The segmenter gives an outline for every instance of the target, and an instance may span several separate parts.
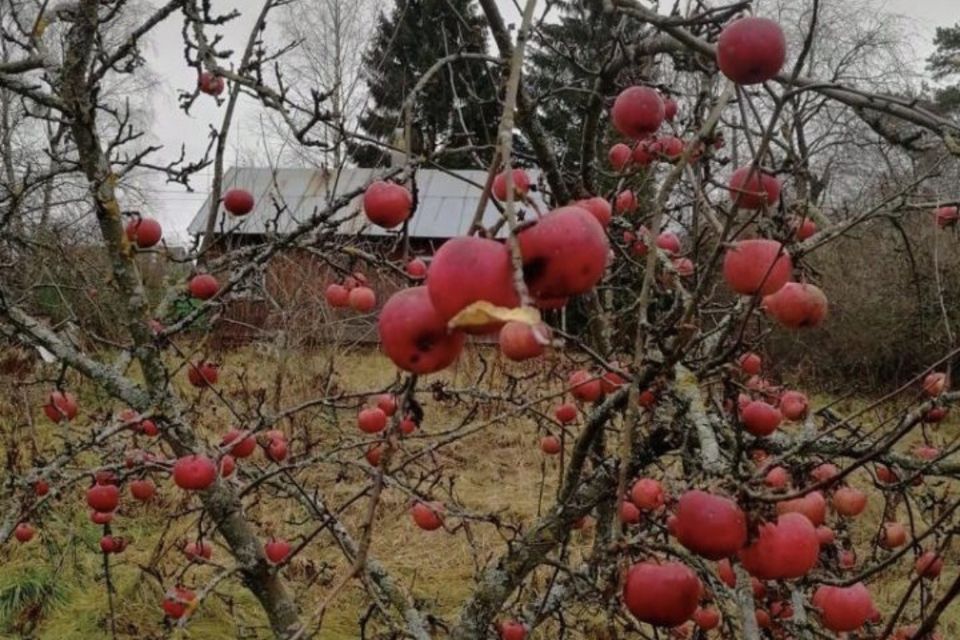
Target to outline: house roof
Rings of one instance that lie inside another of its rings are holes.
[[[383,169],[346,168],[332,172],[315,169],[230,168],[224,176],[224,191],[233,188],[243,188],[253,193],[256,204],[252,212],[241,218],[228,215],[219,216],[216,233],[256,234],[289,232],[338,195],[362,188],[384,173]],[[484,170],[453,170],[422,169],[417,171],[415,177],[418,189],[418,207],[410,221],[409,231],[410,237],[431,238],[448,238],[466,234],[478,205],[487,174]],[[350,214],[361,209],[361,195],[336,214],[341,219],[340,234],[382,236],[398,233],[372,224],[362,215],[349,218]],[[189,234],[203,234],[210,201],[208,196],[188,227]],[[483,217],[483,225],[488,227],[496,223],[500,215],[493,203],[488,201]],[[537,191],[529,195],[541,210],[548,209]],[[275,202],[286,204],[286,209],[278,216]],[[527,170],[533,183],[539,176],[539,171]]]

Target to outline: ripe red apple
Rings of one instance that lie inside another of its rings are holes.
[[[803,393],[796,391],[785,391],[780,398],[780,410],[786,419],[796,421],[805,419],[808,413],[809,407],[808,399]]]
[[[191,603],[196,599],[196,594],[190,590],[180,586],[177,586],[166,593],[162,606],[166,616],[172,619],[177,620],[183,617],[188,611],[192,609]]]
[[[639,139],[657,131],[665,118],[665,107],[661,97],[657,91],[648,87],[634,86],[626,89],[619,94],[614,103],[611,112],[611,119],[614,126],[621,134],[630,138]]]
[[[716,56],[717,65],[722,73],[733,82],[742,85],[757,84],[771,79],[777,75],[783,66],[786,59],[786,41],[784,33],[779,24],[769,19],[752,16],[748,16],[734,21],[723,28],[717,41]]]
[[[43,407],[44,414],[54,423],[58,423],[71,420],[76,417],[78,410],[78,405],[75,397],[72,393],[55,390],[48,396],[48,401]]]
[[[499,636],[500,640],[526,640],[527,636],[527,628],[521,621],[515,620],[501,622],[499,626]]]
[[[792,220],[790,225],[794,232],[794,236],[797,241],[801,242],[815,235],[817,231],[817,225],[811,218],[805,217],[800,218],[795,218]]]
[[[500,350],[506,358],[515,361],[523,361],[537,357],[544,353],[545,343],[549,341],[549,328],[542,324],[534,326],[521,322],[512,321],[507,323],[500,329],[499,340]]]
[[[287,558],[292,548],[290,543],[284,539],[272,538],[264,545],[264,552],[269,562],[273,564],[279,564]]]
[[[373,310],[376,306],[376,294],[370,287],[360,286],[351,290],[348,295],[348,304],[354,310],[361,313],[367,313]]]
[[[153,420],[145,419],[140,422],[138,426],[139,431],[145,436],[150,437],[154,437],[159,435],[159,428]]]
[[[654,150],[655,140],[651,139],[639,140],[633,150],[633,162],[639,166],[646,167],[650,165],[654,160],[656,156]]]
[[[417,279],[421,279],[426,277],[428,269],[426,264],[421,258],[414,258],[405,265],[405,272],[412,278]]]
[[[659,235],[656,241],[656,246],[669,255],[680,253],[681,249],[681,243],[679,237],[674,233],[666,230]]]
[[[885,484],[895,484],[899,479],[896,473],[886,465],[878,464],[875,469],[878,481]]]
[[[935,578],[939,577],[943,567],[944,562],[942,557],[932,550],[928,550],[919,556],[915,564],[915,570],[918,575],[924,578]]]
[[[746,405],[740,412],[741,421],[748,432],[758,437],[763,437],[768,436],[775,432],[782,422],[782,416],[779,410],[761,400],[755,400]]]
[[[193,387],[201,388],[216,384],[219,376],[219,365],[204,360],[197,364],[189,363],[187,367],[188,380]]]
[[[397,398],[394,394],[387,393],[378,395],[375,399],[376,406],[387,416],[393,416],[398,407]]]
[[[270,460],[277,463],[282,462],[288,456],[288,443],[286,438],[282,432],[277,430],[266,432],[265,437],[266,442],[265,453],[266,457]]]
[[[913,451],[915,456],[923,460],[932,461],[939,457],[941,452],[937,447],[926,445],[920,445],[915,447]]]
[[[673,121],[678,111],[678,103],[672,98],[668,97],[664,97],[663,99],[665,120],[672,122]]]
[[[387,422],[387,415],[379,408],[365,408],[360,411],[358,415],[358,425],[361,430],[366,433],[376,433],[385,429]]]
[[[700,607],[693,613],[693,620],[696,625],[705,631],[713,630],[719,626],[721,619],[720,613],[715,609],[711,607],[706,608]]]
[[[396,366],[407,371],[420,374],[428,374],[444,369],[455,361],[462,350],[465,338],[463,333],[447,329],[447,320],[434,307],[426,287],[416,287],[399,291],[390,298],[381,310],[378,325],[379,334],[383,350]]]
[[[828,483],[839,475],[840,471],[836,465],[832,463],[822,463],[809,472],[812,479],[819,483]]]
[[[685,142],[676,136],[663,136],[648,146],[649,151],[656,156],[668,161],[674,161],[682,155],[685,149]]]
[[[173,465],[173,478],[176,485],[184,490],[204,490],[215,482],[218,474],[216,465],[211,459],[203,455],[195,454],[179,458]]]
[[[659,627],[675,627],[690,619],[696,610],[701,596],[702,585],[696,574],[688,566],[675,562],[643,562],[632,566],[628,572],[623,591],[623,601],[630,612],[640,621]]]
[[[583,402],[594,402],[603,396],[603,392],[602,383],[599,376],[594,375],[585,370],[577,370],[570,374],[568,381],[570,391],[574,398]]]
[[[190,279],[188,286],[190,295],[201,300],[207,300],[214,297],[219,292],[219,283],[215,277],[209,274],[199,274]]]
[[[418,501],[411,507],[411,515],[416,525],[420,528],[427,531],[432,531],[440,528],[443,524],[444,505],[439,502],[426,502]]]
[[[828,303],[826,297],[819,288],[811,284],[788,282],[777,292],[764,298],[763,305],[767,313],[780,324],[787,328],[795,329],[811,327],[815,327],[822,323],[827,314]]]
[[[787,513],[779,516],[776,524],[770,523],[760,524],[759,535],[751,545],[740,551],[740,559],[745,569],[754,576],[763,580],[799,578],[807,574],[818,562],[820,543],[814,526],[807,517],[798,513]]]
[[[22,522],[15,527],[14,534],[15,537],[19,542],[24,543],[29,542],[35,535],[35,529],[30,523]]]
[[[49,491],[50,487],[47,481],[43,479],[38,479],[33,485],[35,494],[39,497],[45,496]]]
[[[131,494],[136,500],[143,501],[147,501],[151,499],[155,493],[156,487],[153,481],[148,478],[132,480],[129,485]]]
[[[755,375],[759,374],[762,367],[762,360],[760,356],[752,352],[747,352],[740,356],[738,363],[742,371],[748,375]]]
[[[218,96],[222,93],[225,87],[225,82],[223,77],[217,76],[208,71],[204,71],[199,74],[198,81],[198,87],[201,92],[209,95]]]
[[[105,535],[101,537],[99,544],[101,551],[105,554],[121,553],[126,548],[127,544],[126,540],[122,538],[109,535]]]
[[[834,510],[839,514],[843,516],[852,517],[860,515],[866,508],[868,500],[867,494],[855,488],[845,486],[839,488],[834,494],[832,502]]]
[[[637,200],[633,191],[629,189],[625,189],[618,194],[615,200],[614,209],[617,214],[627,215],[633,212],[637,209]]]
[[[514,308],[521,305],[513,281],[513,269],[509,250],[505,244],[493,240],[470,236],[452,238],[445,242],[435,254],[427,274],[426,286],[433,308],[445,323],[473,302],[486,301],[499,307]],[[471,333],[489,333],[500,328],[499,323],[493,323],[470,329]]]
[[[555,418],[562,424],[567,424],[573,422],[577,417],[577,408],[574,404],[566,403],[556,407],[554,411]]]
[[[363,209],[368,219],[375,224],[384,228],[391,229],[400,225],[409,218],[413,204],[412,196],[409,190],[399,184],[382,181],[374,181],[366,190],[363,197]]]
[[[818,539],[821,546],[826,546],[832,544],[835,540],[835,532],[829,527],[821,525],[816,528]]]
[[[609,151],[608,156],[609,161],[614,170],[621,172],[628,167],[631,161],[633,153],[630,147],[622,143],[619,143],[612,146]]]
[[[225,209],[230,213],[237,216],[242,216],[251,212],[256,204],[253,195],[248,191],[243,189],[235,188],[227,191],[223,197],[223,204]]]
[[[128,240],[134,243],[140,248],[149,248],[154,246],[159,243],[162,237],[162,229],[160,224],[155,219],[146,217],[138,217],[129,221],[125,227],[125,234]]]
[[[350,291],[341,285],[335,283],[329,285],[325,291],[325,299],[330,306],[336,308],[343,308],[349,306],[349,297]]]
[[[766,296],[778,291],[788,283],[792,276],[793,265],[790,255],[779,242],[766,239],[750,239],[737,242],[726,251],[723,264],[724,279],[730,288],[743,295],[753,295],[759,293]]]
[[[665,504],[666,498],[665,492],[660,482],[651,478],[639,478],[632,486],[630,492],[630,497],[634,504],[641,509],[647,511],[655,510],[661,507]]]
[[[689,258],[681,257],[676,257],[672,259],[673,266],[679,276],[684,277],[690,277],[694,275],[695,271],[695,265]]]
[[[525,199],[531,184],[528,174],[522,169],[512,169],[514,197],[515,201],[521,201]],[[506,171],[502,171],[495,176],[492,186],[492,194],[494,198],[501,202],[505,202],[508,196],[507,189]]]
[[[86,495],[86,501],[89,507],[98,512],[111,512],[115,510],[119,504],[120,494],[119,490],[116,485],[108,484],[96,484],[88,489]]]
[[[213,551],[213,546],[209,543],[203,540],[199,540],[195,542],[190,542],[184,545],[183,550],[184,555],[191,561],[208,560],[212,557]]]
[[[941,372],[932,372],[925,377],[923,381],[923,390],[926,395],[930,397],[936,397],[943,393],[947,388],[947,378],[945,373]]]
[[[619,507],[618,516],[621,523],[628,524],[638,524],[642,518],[641,512],[635,504],[628,500],[622,500]]]
[[[960,208],[953,206],[946,206],[935,209],[934,213],[935,221],[938,227],[942,229],[953,226],[960,220]]]
[[[220,459],[218,467],[220,477],[225,478],[232,476],[236,469],[236,462],[233,456],[227,454],[222,456]]]
[[[804,515],[813,525],[818,526],[824,523],[826,515],[826,500],[821,492],[817,491],[813,491],[801,497],[789,500],[781,501],[777,503],[777,513],[782,515],[792,513],[798,513]]]
[[[675,534],[679,542],[689,550],[707,559],[716,560],[731,556],[741,549],[747,543],[747,522],[746,515],[735,502],[725,497],[713,495],[704,491],[692,490],[685,493],[680,497],[676,512],[677,517]]]
[[[731,200],[734,206],[742,209],[755,210],[768,206],[772,207],[779,201],[781,186],[777,178],[764,172],[759,168],[748,165],[735,170],[731,176],[728,187]]]
[[[540,448],[542,452],[548,455],[558,455],[562,449],[561,441],[558,437],[551,435],[541,437],[540,444]]]
[[[406,436],[413,434],[419,426],[417,422],[409,415],[399,421],[398,426],[401,435]]]
[[[728,586],[734,588],[737,582],[736,576],[730,560],[725,558],[718,561],[717,564],[716,570],[718,578]]]
[[[938,406],[932,408],[925,412],[922,418],[923,422],[933,424],[941,422],[947,415],[949,411],[947,407]]]
[[[605,199],[601,197],[592,197],[594,198],[585,199],[574,202],[572,206],[577,206],[586,210],[594,216],[601,225],[605,228],[609,226],[612,216],[612,208],[609,202]]]
[[[857,630],[875,615],[875,610],[870,593],[861,581],[847,587],[840,587],[825,585],[818,587],[810,601],[819,611],[820,619],[824,627],[833,632],[847,632]]]
[[[784,467],[776,466],[768,470],[765,476],[764,481],[767,486],[776,489],[782,489],[786,488],[790,481],[790,476],[788,471]]]
[[[886,522],[883,527],[881,543],[885,548],[892,549],[902,546],[907,542],[908,534],[906,527],[902,524],[894,521],[895,522]]]
[[[246,458],[252,455],[255,451],[257,446],[256,439],[247,432],[236,428],[233,428],[224,434],[221,440],[221,447],[226,447],[231,444],[225,451],[237,458]]]
[[[378,467],[380,463],[383,454],[384,448],[380,443],[375,443],[370,446],[365,453],[365,458],[371,466]]]

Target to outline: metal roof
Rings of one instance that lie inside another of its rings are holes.
[[[325,208],[328,200],[357,189],[361,189],[384,173],[384,169],[344,168],[338,172],[310,169],[231,168],[225,173],[223,190],[242,188],[251,192],[255,200],[255,209],[241,219],[228,214],[221,207],[216,232],[242,234],[287,233],[318,210]],[[479,201],[488,172],[481,170],[455,170],[419,169],[415,176],[418,192],[418,206],[409,223],[409,236],[424,238],[448,238],[466,234]],[[399,230],[387,230],[372,224],[362,214],[342,221],[339,233],[379,236],[395,234]],[[209,195],[188,227],[189,234],[203,234],[210,202]],[[493,203],[488,201],[483,218],[483,225],[488,227],[496,223],[500,215]],[[342,219],[361,209],[361,195],[336,215]],[[547,209],[540,193],[531,191],[529,195],[542,211]],[[539,177],[539,171],[527,170],[533,184]],[[277,213],[278,204],[285,205],[282,215]]]

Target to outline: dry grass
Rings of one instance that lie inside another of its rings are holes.
[[[96,546],[101,531],[87,520],[80,488],[74,488],[43,521],[41,541],[26,545],[8,544],[0,552],[0,634],[27,620],[22,610],[7,612],[2,608],[12,589],[28,580],[51,586],[50,605],[38,613],[35,637],[63,639],[96,638],[107,636],[108,604]],[[431,488],[427,476],[419,489],[437,497],[452,495],[468,513],[497,513],[505,521],[519,525],[529,524],[557,490],[558,460],[545,460],[538,448],[538,426],[531,420],[513,420],[493,425],[445,450],[432,461],[456,482]],[[471,521],[468,533],[424,532],[414,527],[408,515],[409,496],[389,490],[378,513],[371,552],[428,611],[450,617],[472,590],[474,571],[503,550],[504,539],[494,526]],[[161,497],[147,506],[124,499],[114,531],[133,540],[129,549],[115,561],[112,572],[117,591],[118,636],[146,639],[169,637],[158,604],[185,563],[175,545],[197,536],[195,513],[172,521],[168,515],[185,511],[192,502],[164,478],[156,477]],[[344,505],[367,480],[359,464],[365,440],[354,426],[355,408],[309,410],[282,427],[296,437],[309,433],[319,451],[330,446],[348,448],[342,459],[358,462],[346,472],[334,465],[316,465],[298,475],[306,487],[318,489],[331,505]],[[395,382],[395,370],[377,353],[363,349],[332,356],[327,353],[296,354],[287,362],[280,403],[318,395],[328,383],[330,388],[376,390]],[[187,630],[172,632],[172,636],[209,639],[268,637],[259,608],[243,588],[227,579],[194,615]],[[274,390],[278,354],[249,349],[225,354],[221,387],[237,411],[248,412],[262,391],[269,408]],[[321,534],[285,572],[309,616],[347,568],[331,538]],[[361,589],[353,585],[341,593],[325,619],[323,639],[345,640],[359,637],[359,621],[371,603]],[[269,500],[248,509],[265,537],[272,534],[293,538],[310,530],[311,523],[295,524],[303,512],[289,500]],[[856,548],[866,549],[882,517],[882,502],[875,493],[865,516],[837,527],[841,539],[849,539]],[[426,413],[424,432],[430,434],[459,423],[467,407],[420,394]],[[884,611],[889,611],[909,578],[912,560],[908,555],[890,576],[871,585]],[[88,387],[78,386],[86,415],[69,428],[87,431],[116,407]],[[235,419],[205,395],[195,406],[210,443]],[[47,424],[36,411],[34,428],[19,427],[22,442],[35,441],[39,449],[54,442],[59,428]],[[453,387],[470,388],[483,365],[475,354],[446,377]],[[496,364],[488,373],[483,388],[502,388],[510,375],[524,372]],[[960,605],[949,612],[940,629],[948,639],[960,634]],[[0,411],[0,420],[23,425],[23,405],[10,400]],[[340,517],[354,529],[361,521],[366,502],[362,500],[345,509]],[[937,586],[941,591],[957,573],[957,549],[953,549]],[[187,584],[201,587],[216,569],[194,567],[185,578]],[[574,534],[573,554],[590,547],[590,531]],[[943,442],[959,425],[946,421],[932,437]],[[213,558],[227,563],[227,551],[218,547]],[[837,409],[846,413],[858,405],[850,400]],[[37,578],[36,572],[52,563],[55,568]],[[855,483],[866,487],[866,474],[858,474]],[[196,391],[184,388],[185,398],[197,398]],[[325,379],[332,365],[336,377]],[[408,447],[421,446],[414,437]],[[158,575],[141,567],[155,567]]]

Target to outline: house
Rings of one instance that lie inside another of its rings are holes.
[[[402,266],[415,255],[427,260],[446,239],[468,233],[488,175],[484,170],[457,170],[423,169],[416,171],[418,205],[407,226],[408,242],[402,244],[400,230],[386,230],[369,223],[364,215],[353,215],[362,209],[360,195],[337,213],[336,235],[353,248],[388,257],[397,269],[367,270],[362,260],[339,251],[331,253],[320,247],[303,247],[283,252],[268,263],[261,286],[228,299],[214,332],[216,342],[235,344],[264,338],[283,328],[297,327],[297,332],[314,339],[376,340],[375,313],[359,318],[356,313],[330,309],[322,297],[326,286],[354,270],[363,271],[378,295],[378,306],[394,291],[410,284],[401,274]],[[224,189],[243,188],[254,194],[255,210],[240,219],[219,211],[210,252],[220,254],[285,235],[340,194],[359,190],[382,175],[383,169],[344,168],[336,172],[314,169],[231,168],[224,176]],[[203,235],[210,204],[208,197],[188,227],[191,235]],[[501,217],[495,203],[488,202],[482,216],[482,225],[492,227]],[[531,191],[532,201],[543,211],[548,209],[537,191]],[[533,183],[540,175],[535,171],[528,171]]]

